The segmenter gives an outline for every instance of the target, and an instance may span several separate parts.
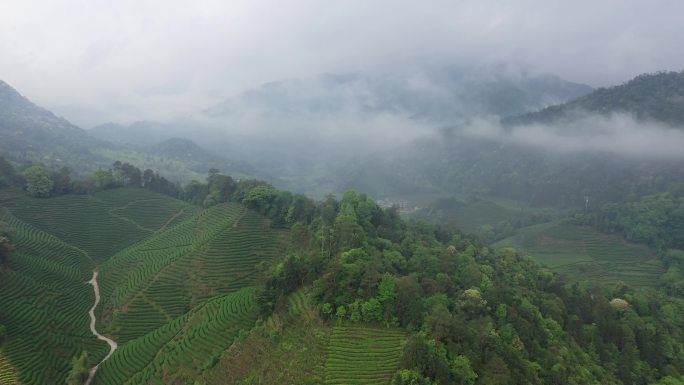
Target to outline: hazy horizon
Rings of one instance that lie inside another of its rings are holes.
[[[168,120],[205,109],[268,82],[311,78],[324,73],[408,74],[448,66],[476,67],[501,63],[535,74],[554,74],[570,81],[598,87],[619,84],[639,74],[663,70],[682,70],[684,52],[678,49],[684,34],[677,21],[684,12],[684,3],[673,1],[650,2],[646,10],[641,2],[576,2],[565,4],[531,1],[510,4],[496,1],[458,3],[439,1],[431,3],[389,2],[325,4],[311,1],[298,1],[283,7],[275,2],[178,1],[172,5],[158,1],[90,2],[84,5],[73,0],[46,1],[7,2],[3,8],[6,19],[0,28],[1,78],[30,99],[85,128],[102,122],[129,123],[142,120]]]

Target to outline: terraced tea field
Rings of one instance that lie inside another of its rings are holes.
[[[8,359],[0,349],[0,384],[5,385],[18,385],[19,383],[18,374],[16,368],[10,363]]]
[[[341,385],[389,385],[392,376],[398,368],[405,336],[400,330],[363,327],[335,327],[330,338],[327,353],[325,368],[325,384],[330,385],[336,384]]]
[[[107,344],[96,339],[90,332],[88,311],[94,302],[93,290],[86,282],[98,269],[102,300],[96,311],[98,331],[115,339],[120,349],[101,366],[95,377],[96,383],[111,384],[169,383],[171,377],[184,373],[197,375],[231,344],[240,329],[249,327],[255,320],[253,287],[256,273],[255,265],[276,255],[280,237],[271,229],[268,220],[238,204],[223,204],[204,210],[171,198],[141,189],[118,189],[87,196],[69,195],[39,199],[28,197],[15,190],[0,190],[0,217],[16,230],[16,249],[0,273],[0,323],[7,327],[7,339],[0,353],[0,384],[13,383],[16,376],[22,385],[63,384],[72,358],[86,350],[89,354],[87,366],[95,366],[108,352]]]
[[[93,301],[93,295],[85,283],[92,272],[93,263],[83,252],[42,231],[19,220],[8,213],[0,210],[0,218],[10,224],[16,231],[15,242],[16,248],[0,275],[0,323],[7,327],[7,340],[4,344],[0,366],[0,383],[5,384],[13,377],[18,377],[21,384],[28,385],[58,384],[63,382],[70,366],[70,360],[84,349],[90,353],[90,365],[96,362],[105,354],[106,345],[95,338],[90,332],[87,312]]]
[[[121,252],[102,265],[102,287],[104,295],[108,300],[104,307],[105,317],[110,324],[112,333],[123,342],[142,336],[181,315],[208,298],[229,293],[254,284],[257,263],[270,260],[276,253],[277,237],[268,227],[268,220],[238,204],[222,204],[204,211],[192,219]],[[114,310],[118,315],[113,318]]]
[[[63,241],[86,252],[95,262],[102,262],[120,250],[144,239],[157,231],[192,215],[198,209],[169,197],[142,189],[127,188],[107,191],[94,195],[64,195],[46,199],[29,197],[16,190],[4,190],[0,192],[0,203],[19,219],[59,238]]]
[[[166,384],[173,383],[174,379],[185,376],[198,376],[203,370],[214,362],[225,349],[229,347],[241,329],[249,329],[257,317],[254,300],[254,289],[246,288],[231,294],[214,298],[197,307],[187,314],[168,323],[148,334],[131,341],[115,352],[113,356],[102,365],[96,377],[95,384],[99,385],[146,384],[151,383]]]
[[[515,236],[507,238],[493,245],[497,247],[513,247],[530,255],[540,263],[559,273],[564,273],[576,280],[589,284],[613,284],[620,280],[632,286],[650,286],[656,284],[660,275],[664,272],[662,265],[655,255],[645,246],[628,243],[618,236],[599,233],[589,227],[552,222],[521,229]]]

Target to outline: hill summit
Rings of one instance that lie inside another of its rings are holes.
[[[665,71],[648,74],[642,74],[621,85],[607,88],[600,88],[586,95],[565,103],[548,107],[538,111],[504,119],[503,123],[509,125],[518,125],[534,123],[552,123],[573,118],[586,112],[603,114],[620,113],[626,113],[631,114],[640,121],[653,120],[676,126],[684,125],[684,71],[680,72]]]

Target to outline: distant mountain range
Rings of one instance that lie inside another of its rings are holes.
[[[436,70],[427,70],[397,75],[365,73],[335,74],[323,74],[316,77],[304,79],[293,79],[268,83],[240,94],[204,111],[211,117],[238,119],[244,115],[291,120],[317,119],[323,117],[356,116],[359,120],[382,114],[402,115],[408,118],[442,124],[453,124],[475,116],[506,116],[535,110],[584,95],[592,91],[590,86],[566,81],[554,75],[530,75],[523,70],[507,66],[499,65],[470,68],[449,67]]]
[[[115,160],[125,161],[166,174],[170,179],[184,182],[202,177],[211,166],[238,177],[254,176],[268,180],[279,187],[320,196],[352,187],[379,197],[401,194],[452,193],[514,194],[516,198],[530,195],[530,186],[554,179],[564,186],[582,185],[591,190],[597,180],[576,181],[585,177],[594,156],[563,161],[570,168],[564,177],[557,173],[565,166],[536,150],[499,142],[495,139],[472,139],[439,128],[465,126],[474,118],[498,116],[506,126],[565,121],[588,114],[628,113],[640,120],[656,121],[671,125],[681,125],[684,120],[684,76],[680,71],[642,75],[622,85],[598,90],[551,76],[533,76],[508,68],[490,68],[466,71],[451,68],[406,76],[359,74],[336,75],[328,74],[309,79],[296,79],[270,83],[250,90],[190,117],[182,117],[172,123],[140,122],[129,125],[105,124],[85,131],[28,101],[5,83],[0,83],[0,154],[18,162],[42,162],[53,166],[68,165],[80,172],[108,166]],[[613,163],[603,157],[601,176],[617,172],[634,176],[638,170],[625,169],[626,162]],[[366,123],[387,116],[398,118],[382,125]],[[572,196],[558,199],[567,202],[578,200],[579,194]],[[377,135],[370,131],[379,127],[383,130]],[[376,143],[389,142],[384,148]],[[557,198],[544,197],[544,202]],[[411,133],[416,128],[425,130]]]
[[[116,160],[131,162],[142,168],[150,168],[156,171],[162,171],[169,179],[185,183],[192,179],[204,178],[207,171],[214,166],[222,171],[240,177],[251,176],[253,170],[246,166],[231,162],[202,148],[188,139],[168,139],[164,141],[131,142],[113,141],[105,137],[100,138],[78,127],[31,102],[6,83],[0,80],[0,155],[19,164],[42,163],[52,168],[69,167],[75,174],[85,175],[99,168],[108,168]]]
[[[187,138],[216,153],[231,159],[238,159],[261,171],[260,175],[275,175],[271,180],[277,187],[321,195],[338,188],[336,181],[345,178],[329,171],[360,162],[368,155],[401,143],[407,143],[439,128],[462,124],[475,117],[503,116],[533,111],[592,92],[591,86],[566,81],[551,75],[532,75],[517,67],[499,65],[474,68],[453,67],[418,71],[402,74],[365,73],[325,74],[309,78],[291,79],[272,82],[250,89],[194,115],[182,117],[167,123],[144,121],[126,125],[108,123],[95,127],[88,132],[99,138],[127,144],[150,144],[175,137]]]
[[[435,137],[427,137],[389,152],[374,154],[356,165],[340,168],[330,173],[340,176],[334,191],[352,188],[380,197],[412,196],[443,194],[486,195],[512,198],[538,205],[582,206],[585,196],[590,195],[597,201],[621,200],[629,193],[641,193],[653,190],[655,180],[662,185],[675,185],[684,181],[684,157],[658,157],[658,148],[654,141],[651,157],[631,156],[627,153],[617,153],[579,148],[572,152],[561,152],[553,144],[535,145],[507,140],[507,130],[540,123],[539,131],[530,131],[529,143],[544,142],[543,136],[564,127],[582,127],[582,142],[591,145],[594,120],[587,117],[608,117],[617,113],[634,117],[637,127],[629,126],[629,130],[636,130],[642,122],[656,123],[668,126],[684,128],[684,74],[678,71],[641,75],[623,85],[599,89],[565,103],[545,108],[540,111],[502,118],[504,130],[488,135],[466,135],[463,130],[477,131],[477,124],[456,126]],[[622,128],[619,120],[610,132],[616,142],[620,137]],[[605,135],[606,124],[611,124],[610,120],[598,119],[603,125],[595,135]],[[557,137],[559,141],[572,139],[573,132],[561,132]],[[641,145],[648,147],[652,132],[640,137]],[[629,190],[639,185],[640,192]]]

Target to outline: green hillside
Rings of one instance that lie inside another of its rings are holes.
[[[554,271],[565,274],[573,280],[591,284],[614,284],[619,281],[636,286],[655,286],[664,271],[662,264],[648,248],[642,245],[627,243],[621,237],[599,233],[590,227],[551,222],[522,228],[517,234],[494,244],[495,247],[512,247],[530,255],[541,264],[549,267]]]
[[[240,330],[249,329],[256,318],[253,289],[247,288],[231,294],[214,298],[199,306],[183,316],[174,320],[147,334],[127,343],[113,355],[111,359],[105,362],[98,373],[95,383],[116,385],[125,384],[133,385],[147,383],[169,384],[180,378],[195,378],[225,350],[229,347]]]
[[[404,334],[399,330],[359,327],[335,327],[332,332],[328,348],[325,369],[325,385],[337,385],[341,384],[348,385],[384,385],[389,383],[392,376],[399,367],[399,363],[402,353]]]
[[[684,302],[679,300],[684,254],[674,249],[662,255],[589,228],[556,221],[524,227],[491,248],[475,237],[418,221],[404,221],[396,209],[382,209],[368,196],[348,190],[339,201],[332,197],[317,202],[256,181],[238,181],[213,173],[204,184],[196,182],[178,195],[207,207],[201,208],[143,189],[115,188],[90,195],[62,195],[50,198],[30,198],[15,188],[0,191],[2,206],[0,285],[0,324],[8,331],[0,335],[0,379],[26,385],[61,383],[74,372],[77,380],[107,354],[107,345],[91,336],[87,312],[95,299],[86,280],[97,270],[101,301],[95,312],[97,331],[117,342],[119,347],[97,370],[94,384],[172,384],[176,385],[241,384],[469,384],[650,384],[684,373]],[[503,201],[473,202],[456,208],[473,217],[482,212],[482,221],[515,221],[523,210]],[[571,277],[566,279],[536,264],[526,253]],[[89,354],[82,365],[75,359],[85,351]],[[506,247],[519,247],[523,254]]]
[[[206,299],[218,295],[226,294],[254,284],[255,267],[258,262],[270,260],[275,254],[275,234],[269,230],[267,221],[239,204],[222,204],[201,211],[196,215],[115,255],[101,266],[102,280],[102,292],[105,299],[102,312],[105,323],[118,340],[124,342],[141,336],[182,315]]]
[[[88,328],[89,318],[87,312],[94,300],[91,288],[84,283],[90,278],[95,263],[84,252],[43,231],[16,218],[0,208],[0,218],[15,229],[15,249],[7,264],[0,269],[0,323],[6,327],[8,337],[2,351],[4,365],[0,365],[0,379],[12,377],[12,366],[16,368],[20,383],[25,385],[62,383],[69,369],[70,360],[85,349],[90,353],[88,364],[93,365],[104,356],[106,345],[95,338]],[[2,384],[13,384],[9,381]]]
[[[548,107],[539,111],[504,119],[505,124],[514,125],[536,123],[552,123],[562,119],[571,119],[574,115],[589,112],[602,114],[619,113],[629,113],[641,120],[654,120],[677,126],[684,125],[684,71],[680,72],[661,72],[650,74],[642,74],[621,85],[599,89],[566,103]]]
[[[93,195],[62,195],[48,199],[32,198],[16,190],[0,190],[0,204],[10,210],[14,216],[36,227],[61,239],[65,242],[83,251],[96,262],[101,262],[112,256],[115,252],[131,245],[153,234],[161,229],[193,214],[197,209],[185,203],[163,195],[150,192],[146,190],[130,188],[113,191],[106,191]]]
[[[0,218],[14,230],[14,250],[8,262],[0,268],[0,324],[6,326],[8,339],[0,351],[0,376],[3,385],[15,383],[15,376],[24,385],[62,383],[69,371],[71,359],[85,349],[89,354],[86,364],[89,368],[103,358],[108,347],[93,336],[88,328],[89,318],[87,312],[94,300],[91,287],[85,284],[94,269],[99,269],[102,303],[95,313],[105,318],[105,327],[121,347],[97,376],[99,383],[119,384],[123,374],[133,384],[141,383],[141,378],[163,380],[181,366],[193,373],[229,346],[240,329],[249,329],[257,314],[254,305],[255,265],[275,257],[280,236],[269,228],[269,220],[237,203],[223,204],[204,210],[175,199],[143,189],[121,188],[89,195],[63,195],[51,198],[30,198],[18,190],[6,189],[0,191]]]

